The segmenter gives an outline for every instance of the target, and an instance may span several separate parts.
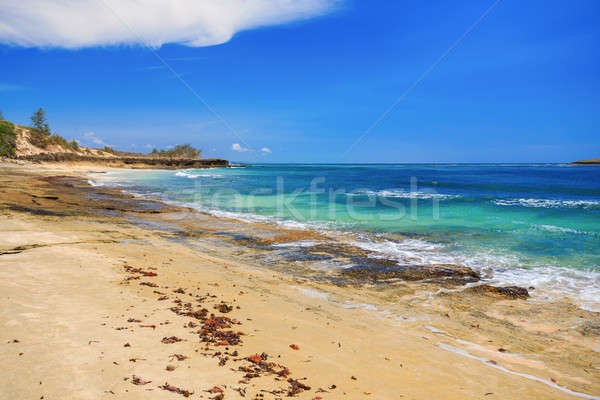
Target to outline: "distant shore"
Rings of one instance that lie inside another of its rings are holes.
[[[600,158],[598,158],[596,159],[582,160],[573,162],[570,164],[577,165],[600,165]]]
[[[404,276],[388,289],[371,277],[354,276],[315,280],[293,259],[273,258],[272,248],[301,240],[323,243],[320,251],[370,258],[344,242],[309,230],[294,230],[266,224],[240,222],[129,195],[115,189],[89,186],[87,172],[100,172],[94,163],[0,163],[0,218],[4,233],[0,237],[0,290],[5,298],[0,316],[0,354],[8,366],[0,375],[0,394],[7,398],[82,398],[222,398],[279,399],[292,396],[302,399],[482,399],[531,399],[600,398],[600,339],[597,313],[581,310],[564,298],[540,303],[481,286],[476,290],[458,290],[456,283]]]
[[[14,157],[15,160],[35,162],[70,163],[90,163],[102,166],[117,168],[141,168],[148,169],[150,168],[179,169],[225,168],[230,166],[228,161],[223,159],[200,159],[178,158],[150,157],[145,157],[141,156],[135,157],[123,157],[117,156],[111,157],[83,156],[78,154],[66,153],[44,153],[32,155]]]

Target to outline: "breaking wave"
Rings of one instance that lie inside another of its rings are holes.
[[[218,178],[223,177],[222,175],[212,174],[196,174],[184,171],[176,171],[175,176],[188,178],[189,179],[195,179],[199,177],[205,177]]]
[[[586,200],[559,200],[547,199],[525,198],[519,198],[515,199],[502,199],[494,200],[493,203],[500,206],[514,206],[541,208],[593,208],[600,207],[600,201]]]
[[[348,196],[368,196],[387,197],[396,198],[419,199],[436,199],[441,200],[459,198],[463,196],[457,195],[443,194],[432,192],[414,191],[408,192],[401,189],[390,189],[388,190],[381,190],[377,191],[369,190],[359,190],[348,193],[345,194]]]

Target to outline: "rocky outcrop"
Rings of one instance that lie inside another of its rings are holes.
[[[341,273],[343,276],[357,280],[363,281],[367,280],[374,281],[383,281],[395,279],[410,281],[424,281],[465,283],[478,281],[480,277],[478,273],[467,267],[449,264],[436,264],[432,265],[408,266],[398,266],[383,268],[371,268],[362,266],[358,266],[345,269]]]
[[[513,299],[526,299],[530,297],[527,289],[517,286],[497,287],[485,284],[481,285],[475,286],[469,288],[464,291],[470,293],[489,296],[502,298]]]
[[[22,160],[34,162],[86,162],[118,167],[143,168],[164,168],[169,169],[192,168],[202,168],[229,167],[229,161],[221,159],[186,159],[170,158],[148,157],[104,157],[86,156],[70,153],[45,153],[39,154],[15,157],[18,160]]]

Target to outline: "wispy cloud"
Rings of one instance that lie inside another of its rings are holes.
[[[239,143],[234,143],[235,144],[232,144],[231,148],[233,151],[242,152],[246,152],[250,150],[247,148],[242,147]]]
[[[264,26],[282,24],[323,14],[332,10],[341,0],[226,0],[174,0],[166,1],[144,0],[29,0],[1,0],[0,5],[0,43],[30,47],[50,47],[73,48],[127,44],[139,44],[159,47],[166,43],[177,43],[193,47],[214,45],[229,41],[236,32]]]
[[[268,154],[272,153],[271,149],[267,147],[263,147],[262,149],[261,147],[261,152],[266,153],[264,154]]]
[[[110,146],[101,139],[94,134],[96,133],[89,131],[91,132],[87,132],[83,133],[82,137],[78,142],[84,145]]]

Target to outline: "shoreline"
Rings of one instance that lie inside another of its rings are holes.
[[[231,167],[228,161],[223,159],[196,159],[174,158],[119,156],[108,157],[90,156],[83,156],[78,154],[68,153],[42,153],[38,154],[18,156],[6,159],[10,162],[43,163],[60,169],[62,165],[91,165],[102,166],[106,168],[150,169],[187,169],[192,168],[196,169],[225,168]]]
[[[321,261],[332,269],[338,269],[357,264],[382,269],[392,266],[394,270],[407,261],[402,258],[420,259],[421,266],[438,266],[426,278],[433,280],[452,279],[461,275],[449,273],[443,276],[435,276],[434,271],[449,267],[458,272],[463,269],[466,286],[484,284],[498,286],[519,286],[529,291],[532,301],[544,301],[549,298],[568,297],[583,310],[600,313],[600,303],[593,300],[595,287],[580,287],[581,282],[600,279],[599,272],[591,269],[579,269],[561,266],[547,267],[543,264],[535,265],[520,265],[517,260],[507,268],[503,268],[508,262],[502,259],[497,260],[498,265],[490,271],[480,263],[488,257],[485,253],[435,252],[432,248],[445,246],[449,241],[450,235],[443,237],[411,232],[407,233],[378,232],[366,229],[349,228],[331,221],[321,222],[303,220],[285,219],[243,211],[228,211],[207,208],[198,204],[186,202],[172,198],[164,198],[158,193],[147,193],[129,190],[125,185],[109,180],[105,181],[104,175],[92,176],[92,185],[119,189],[140,199],[149,199],[175,206],[184,207],[222,219],[230,220],[236,223],[275,227],[279,229],[300,232],[309,231],[315,234],[306,236],[310,239],[321,239],[320,243],[310,240],[294,242],[286,241],[278,244],[270,239],[261,237],[245,238],[249,242],[254,242],[255,247],[268,246],[301,247],[308,253],[317,253],[317,261]],[[352,268],[348,270],[357,277],[382,279],[384,274],[377,274],[362,268]],[[337,248],[319,249],[319,246],[339,242],[346,247],[342,250],[359,257],[343,257]],[[406,274],[400,274],[396,272],[387,274],[387,279],[406,279]],[[550,225],[533,225],[539,229],[547,230],[556,229],[566,229]],[[174,175],[197,178],[193,173],[179,172]],[[310,260],[310,255],[300,254],[295,261],[300,263],[303,257]],[[563,282],[562,288],[550,283],[558,280]],[[372,258],[379,258],[381,262],[373,262]],[[326,261],[326,256],[332,256],[330,260]],[[532,281],[538,281],[536,285],[532,286]],[[469,277],[477,277],[470,282]]]
[[[564,299],[545,304],[453,291],[429,298],[432,283],[402,281],[390,292],[375,284],[316,280],[282,262],[270,267],[264,263],[266,255],[250,232],[265,232],[286,241],[315,236],[314,232],[301,232],[258,224],[241,223],[166,204],[124,195],[117,190],[88,186],[78,179],[90,166],[66,166],[59,170],[41,170],[40,166],[4,166],[2,170],[2,220],[6,229],[1,242],[2,290],[8,297],[0,320],[4,357],[13,365],[0,386],[0,392],[13,397],[24,394],[56,399],[67,386],[77,398],[122,397],[178,398],[160,387],[167,381],[172,386],[196,392],[190,398],[219,396],[222,389],[226,398],[242,398],[237,388],[243,388],[247,397],[282,398],[299,388],[298,398],[454,398],[579,398],[599,398],[600,388],[600,358],[594,349],[600,349],[598,313],[583,311]],[[185,301],[193,303],[208,293],[219,297],[201,300],[209,313],[241,321],[224,330],[243,330],[242,345],[216,346],[210,341],[208,351],[196,332],[206,319],[186,316]],[[244,378],[247,368],[260,368],[259,378]],[[169,361],[170,353],[189,356],[185,361]],[[153,383],[132,385],[133,374]],[[186,341],[164,344],[161,340],[173,336]],[[288,376],[277,375],[287,367],[293,373]],[[266,360],[251,357],[267,353]],[[74,373],[65,381],[65,369]],[[219,387],[213,394],[201,391]],[[139,285],[140,280],[159,286]],[[125,265],[143,271],[133,273]],[[174,371],[164,370],[173,363]],[[181,287],[184,293],[173,293]]]

